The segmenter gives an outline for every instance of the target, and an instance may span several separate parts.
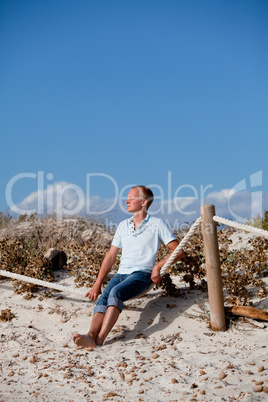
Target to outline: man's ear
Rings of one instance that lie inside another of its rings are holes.
[[[142,206],[145,207],[147,206],[148,202],[147,198],[146,200],[145,198],[142,203]]]

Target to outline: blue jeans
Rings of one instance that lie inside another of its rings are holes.
[[[121,313],[123,306],[123,302],[135,297],[149,289],[152,283],[151,278],[151,273],[141,271],[137,271],[130,274],[116,274],[109,282],[105,288],[102,294],[98,297],[94,311],[94,314],[98,312],[105,313],[109,306],[114,306],[118,308]]]

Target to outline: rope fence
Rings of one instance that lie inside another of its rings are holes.
[[[196,220],[182,240],[170,256],[169,258],[163,266],[160,271],[160,276],[163,276],[171,265],[172,265],[178,255],[183,249],[193,235],[197,230],[199,227],[201,223],[201,217]]]
[[[268,237],[268,231],[266,230],[261,229],[257,228],[247,225],[232,221],[215,215],[213,218],[213,220],[219,223],[230,226],[231,227],[249,232],[251,232],[257,235],[266,237],[267,239]]]
[[[22,275],[13,273],[8,271],[0,270],[0,276],[5,276],[10,278],[19,280],[25,282],[31,283],[40,286],[61,291],[83,295],[85,295],[85,291],[81,289],[62,285],[54,283],[36,279],[34,278]]]

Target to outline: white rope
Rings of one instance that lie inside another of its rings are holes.
[[[85,291],[81,289],[71,287],[45,281],[22,275],[2,270],[0,270],[0,276],[4,276],[30,283],[40,286],[67,292],[72,293],[80,294],[81,295],[85,295]]]
[[[183,249],[188,242],[191,236],[195,233],[201,222],[201,218],[198,218],[191,227],[190,229],[178,245],[161,269],[159,275],[162,276],[164,275],[170,266],[171,266],[178,255]],[[152,283],[149,288],[137,296],[134,297],[128,300],[131,300],[139,298],[147,294],[155,285],[156,284]]]
[[[160,271],[160,276],[163,276],[166,272],[167,270],[172,264],[178,255],[182,250],[188,242],[191,237],[197,230],[201,222],[201,218],[198,218],[191,227],[190,229],[176,248],[170,256],[169,258],[163,266]]]
[[[218,216],[214,216],[213,219],[215,221],[219,223],[233,227],[237,229],[243,230],[245,231],[254,233],[254,234],[268,238],[268,231],[239,223],[235,222],[232,221]]]

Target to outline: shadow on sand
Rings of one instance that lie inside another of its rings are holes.
[[[124,339],[127,341],[136,339],[149,337],[158,332],[165,332],[178,316],[186,313],[191,307],[196,305],[198,310],[197,302],[203,303],[207,301],[207,294],[198,290],[192,290],[184,289],[181,297],[160,296],[160,291],[156,294],[149,294],[133,301],[126,302],[123,309],[121,319],[119,317],[118,326],[114,331],[112,329],[113,339],[108,339],[106,343],[111,343],[115,341],[115,339]],[[134,323],[134,328],[131,330],[127,324],[130,317]],[[174,332],[174,329],[170,331]]]

